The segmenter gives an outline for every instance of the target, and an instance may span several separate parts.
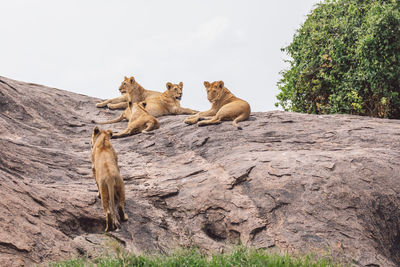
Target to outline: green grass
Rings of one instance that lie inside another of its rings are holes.
[[[263,250],[248,249],[241,247],[228,254],[219,254],[209,257],[201,253],[196,249],[186,249],[177,251],[169,255],[137,255],[121,253],[117,256],[103,257],[91,260],[86,258],[82,258],[55,263],[51,263],[47,266],[61,267],[96,266],[102,267],[121,266],[141,266],[145,267],[149,266],[176,267],[180,266],[195,267],[205,266],[210,267],[222,266],[225,267],[244,266],[255,267],[259,266],[282,267],[317,267],[340,266],[346,266],[342,264],[334,264],[330,258],[322,257],[318,257],[310,255],[299,257],[269,253]]]

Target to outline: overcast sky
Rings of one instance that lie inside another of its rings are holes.
[[[146,89],[164,91],[166,82],[184,82],[182,105],[200,110],[208,109],[210,105],[207,100],[203,81],[223,80],[227,88],[239,97],[249,101],[253,111],[267,111],[276,109],[274,105],[278,91],[276,84],[280,78],[279,72],[287,66],[284,62],[285,55],[279,50],[290,43],[295,32],[301,25],[317,0],[281,0],[277,1],[257,0],[204,0],[200,1],[170,0],[125,1],[53,0],[2,0],[0,20],[0,75],[18,80],[37,83],[101,98],[115,97],[119,95],[118,88],[124,76],[133,76]]]

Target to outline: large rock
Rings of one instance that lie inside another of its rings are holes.
[[[126,186],[127,195],[126,208],[130,220],[119,230],[104,236],[105,220],[91,171],[90,152],[91,119],[102,120],[116,116],[121,112],[98,109],[94,105],[97,99],[35,84],[24,83],[0,77],[0,262],[4,265],[23,265],[70,257],[78,252],[96,256],[103,250],[110,235],[128,250],[138,253],[145,251],[168,251],[179,246],[197,246],[205,252],[223,251],[236,242],[259,248],[273,248],[284,251],[329,253],[360,266],[400,266],[400,121],[386,120],[344,115],[320,116],[281,112],[252,113],[249,121],[241,123],[243,130],[236,130],[229,122],[207,127],[188,126],[183,123],[184,116],[171,116],[160,118],[161,128],[150,135],[142,134],[112,141],[119,157],[119,164]],[[127,126],[125,122],[106,126],[117,131]]]

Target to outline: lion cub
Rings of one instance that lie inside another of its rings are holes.
[[[146,111],[155,117],[158,117],[168,115],[191,114],[196,114],[197,111],[187,108],[181,108],[180,103],[182,96],[183,83],[175,84],[169,82],[166,84],[167,90],[160,95],[146,100],[147,105],[146,106]]]
[[[106,225],[105,232],[112,230],[120,226],[115,214],[115,206],[114,201],[115,195],[118,199],[118,212],[122,221],[128,220],[128,216],[125,212],[124,206],[125,200],[125,191],[123,179],[121,178],[117,161],[117,155],[110,142],[110,138],[112,134],[110,130],[105,131],[100,129],[96,126],[93,130],[91,141],[92,151],[91,155],[93,176],[94,176],[102,202],[102,205],[106,215]]]
[[[232,120],[233,125],[239,129],[243,129],[236,123],[248,119],[251,111],[250,106],[247,102],[234,96],[224,85],[224,81],[216,81],[210,84],[208,81],[204,81],[204,86],[206,87],[208,100],[212,103],[211,109],[207,111],[197,113],[196,115],[186,118],[184,122],[188,124],[194,124],[198,122],[198,125],[201,126],[213,124],[217,124],[224,120]],[[202,120],[199,122],[197,121]]]
[[[146,104],[145,100],[139,103],[132,103],[130,100],[128,108],[131,114],[127,128],[123,131],[115,134],[113,134],[112,138],[118,138],[127,136],[140,133],[147,133],[160,127],[158,120],[145,110]]]

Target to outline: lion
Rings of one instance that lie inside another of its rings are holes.
[[[130,95],[134,102],[138,102],[143,101],[149,98],[161,95],[161,92],[153,91],[144,89],[141,85],[137,83],[133,77],[128,78],[125,76],[119,88],[121,95],[120,97],[109,99],[102,102],[96,104],[96,107],[103,107],[107,106],[110,109],[126,109],[128,105],[128,94]]]
[[[117,155],[110,142],[110,138],[113,133],[109,130],[105,131],[100,129],[96,126],[93,130],[91,141],[92,151],[91,155],[92,165],[92,170],[98,189],[99,195],[102,201],[102,205],[106,216],[106,226],[105,231],[113,230],[120,225],[116,217],[115,212],[114,200],[115,196],[118,198],[118,212],[121,220],[124,221],[128,220],[128,216],[125,212],[124,206],[125,202],[125,189],[123,180],[120,175],[118,163]]]
[[[129,78],[125,77],[124,80],[119,88],[120,92],[126,92],[125,96],[126,102],[118,104],[113,105],[112,103],[107,106],[111,109],[124,106],[125,110],[121,114],[120,116],[114,119],[107,121],[101,122],[97,122],[92,120],[93,123],[102,124],[110,124],[119,122],[125,120],[130,120],[131,115],[130,111],[128,107],[128,102],[131,101],[134,103],[144,101],[161,95],[161,93],[156,91],[146,90],[139,84],[135,80],[133,76]]]
[[[208,100],[212,103],[211,109],[207,111],[197,113],[196,115],[188,117],[183,121],[187,124],[194,124],[198,122],[199,126],[209,125],[213,124],[217,124],[225,120],[233,120],[232,124],[238,129],[242,129],[237,123],[248,119],[251,111],[250,106],[247,102],[233,95],[224,85],[224,81],[216,81],[211,83],[205,80],[204,85],[206,87]]]
[[[160,126],[158,120],[153,116],[149,114],[146,110],[146,102],[144,101],[137,103],[133,103],[130,100],[128,108],[131,114],[127,128],[123,131],[112,135],[112,138],[118,138],[127,136],[140,133],[148,133],[153,130],[158,129]]]
[[[199,112],[188,108],[184,108],[180,106],[180,101],[182,97],[183,81],[178,84],[173,84],[170,82],[166,83],[167,90],[160,95],[146,100],[146,110],[151,116],[158,117],[168,115],[191,114],[195,114]]]

